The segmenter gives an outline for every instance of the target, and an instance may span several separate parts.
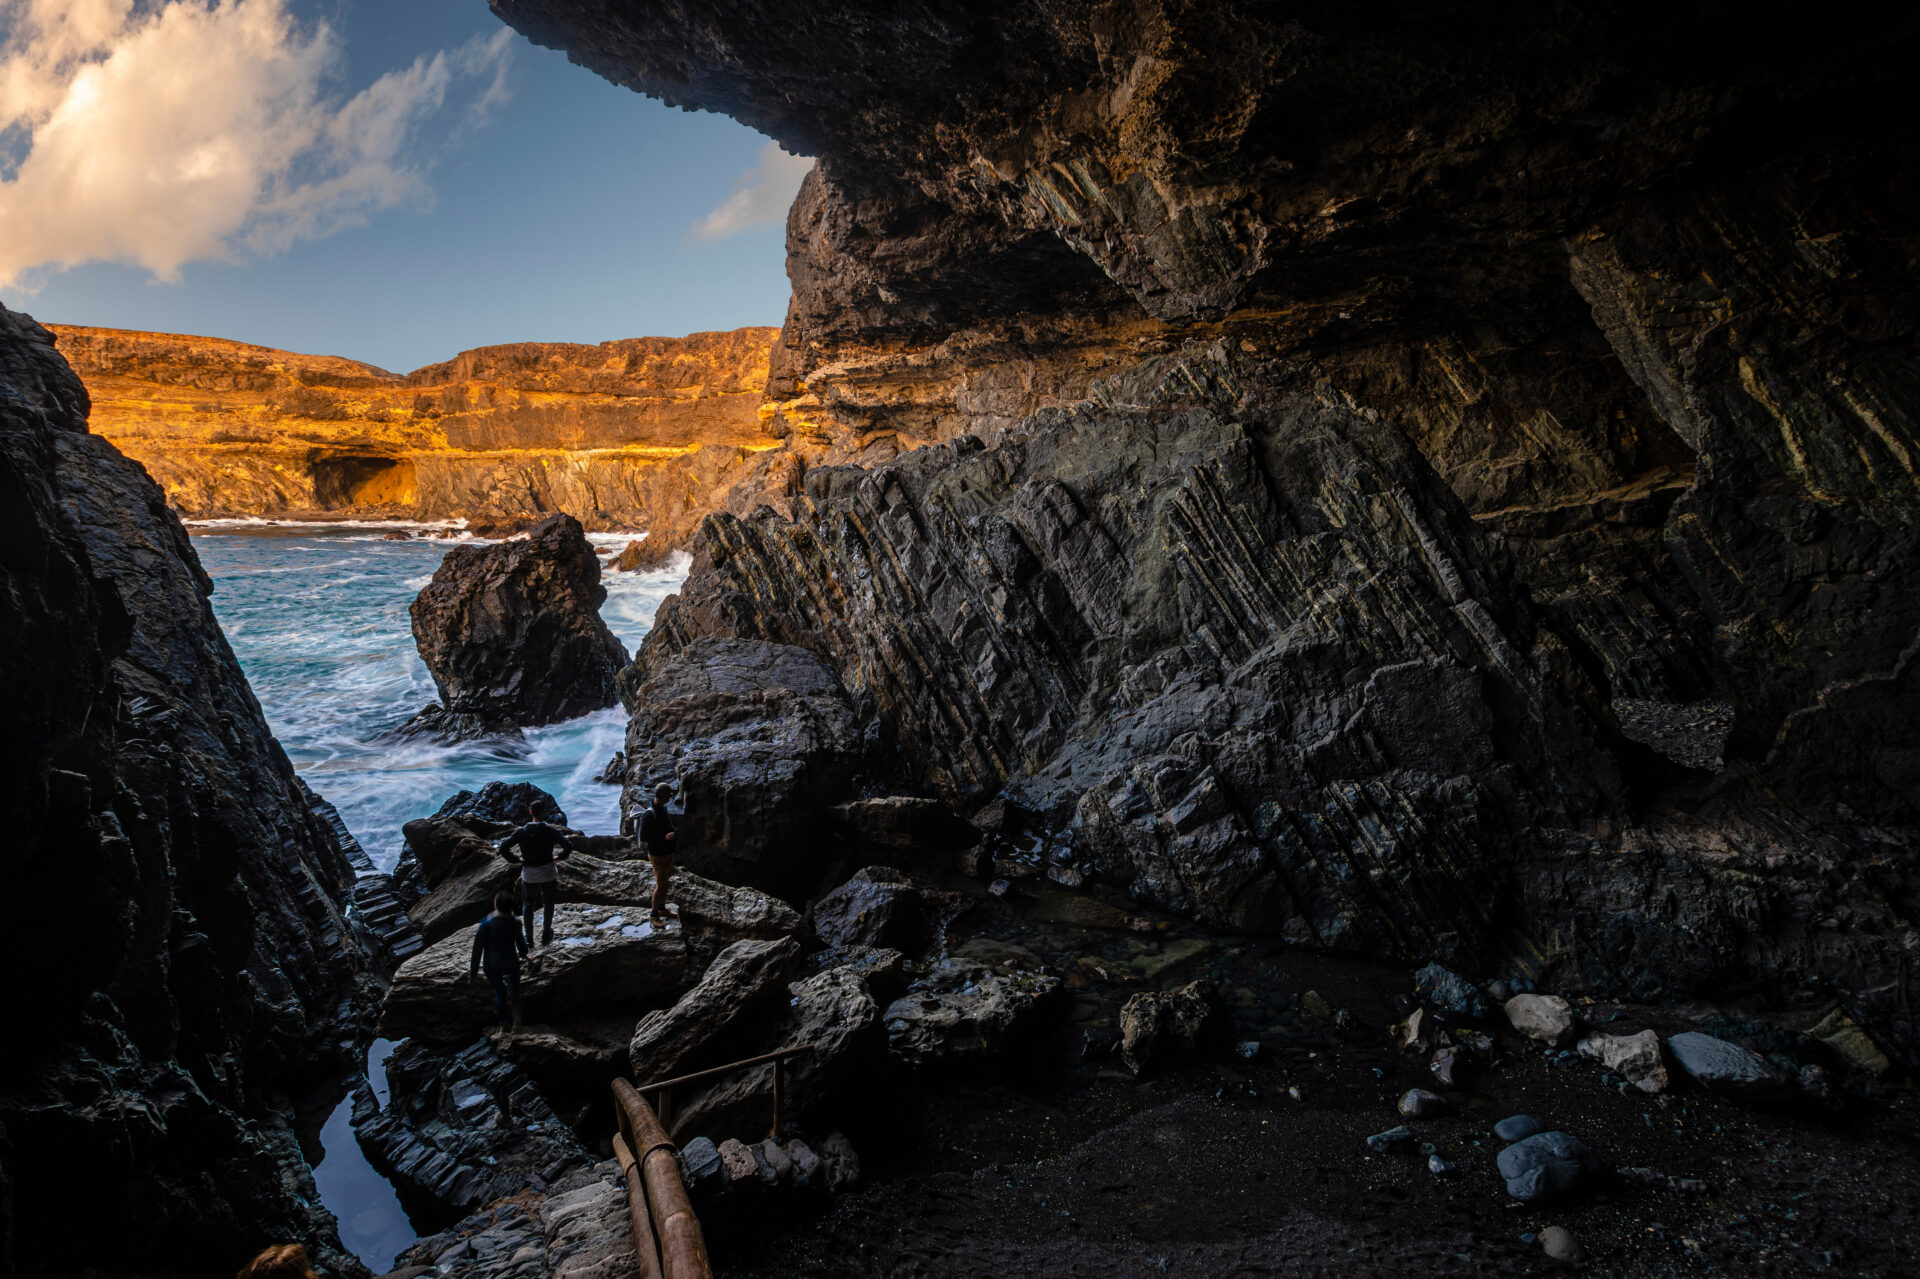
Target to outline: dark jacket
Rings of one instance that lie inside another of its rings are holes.
[[[527,952],[519,921],[509,916],[490,914],[476,928],[470,961],[470,976],[476,974],[483,962],[488,976],[519,972],[520,958]]]
[[[522,826],[509,834],[499,847],[500,854],[511,862],[531,867],[548,866],[556,860],[556,849],[560,857],[565,857],[570,850],[568,839],[561,831],[544,823],[535,821]],[[513,851],[516,847],[520,850],[517,857]]]
[[[675,831],[675,825],[670,814],[663,805],[653,804],[641,813],[638,824],[637,837],[649,856],[673,856],[676,850],[675,842],[667,840],[667,836]]]

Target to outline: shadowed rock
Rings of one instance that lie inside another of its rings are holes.
[[[635,1027],[628,1049],[632,1076],[636,1082],[665,1079],[688,1072],[703,1049],[716,1040],[725,1040],[735,1024],[764,1010],[769,992],[782,990],[801,957],[800,943],[790,938],[769,941],[741,940],[719,952],[697,983],[668,1008],[649,1014]]]

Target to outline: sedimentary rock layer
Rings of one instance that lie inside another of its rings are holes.
[[[584,345],[527,343],[481,348],[401,376],[349,360],[292,353],[219,339],[54,325],[60,349],[85,382],[94,401],[94,429],[147,467],[176,509],[197,517],[338,511],[414,518],[529,517],[564,510],[593,528],[681,528],[710,508],[755,452],[780,442],[761,428],[759,408],[774,329],[752,329]]]
[[[5,878],[20,907],[0,942],[11,1031],[0,1075],[0,1254],[19,1275],[227,1273],[269,1241],[307,1239],[338,1273],[360,1273],[359,1264],[324,1244],[334,1235],[289,1126],[288,1097],[335,1077],[349,1061],[366,962],[342,911],[351,869],[330,826],[310,809],[208,607],[209,582],[159,489],[107,441],[86,432],[87,396],[44,331],[24,317],[0,309],[0,477],[7,520],[0,565],[8,621],[0,629],[6,756],[0,767],[0,818],[6,825]]]
[[[859,462],[788,477],[770,515],[733,503],[704,526],[687,591],[650,638],[643,666],[701,636],[747,636],[813,648],[895,737],[917,784],[968,800],[1010,784],[1070,815],[1071,836],[1142,891],[1207,916],[1432,955],[1502,922],[1515,961],[1593,986],[1844,1003],[1911,1053],[1920,658],[1920,383],[1916,135],[1905,99],[1916,25],[1855,8],[1348,4],[1246,6],[1015,0],[988,5],[492,0],[507,21],[615,81],[685,107],[725,111],[818,160],[789,218],[790,312],[769,368],[770,415],[802,463]],[[1712,778],[1619,740],[1607,702],[1731,702],[1725,768]],[[1199,346],[1221,376],[1184,362],[1189,388],[1124,373]]]

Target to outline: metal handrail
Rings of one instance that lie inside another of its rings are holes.
[[[612,1082],[618,1130],[612,1146],[627,1184],[629,1211],[643,1279],[712,1279],[704,1237],[681,1178],[677,1149],[668,1132],[671,1089],[763,1064],[773,1064],[771,1137],[777,1141],[782,1127],[782,1081],[784,1061],[812,1050],[812,1045],[801,1045],[637,1087],[623,1077]],[[658,1113],[645,1101],[647,1092],[657,1093]]]

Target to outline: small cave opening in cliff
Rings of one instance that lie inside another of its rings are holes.
[[[310,466],[315,505],[322,510],[376,506],[413,506],[418,500],[417,474],[413,462],[407,458],[350,456],[316,459]]]

